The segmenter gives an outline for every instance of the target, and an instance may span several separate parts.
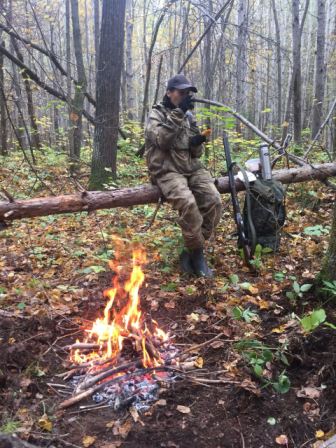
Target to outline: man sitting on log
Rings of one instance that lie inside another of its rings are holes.
[[[179,74],[169,79],[166,93],[161,103],[154,106],[149,116],[145,132],[146,159],[151,179],[160,189],[164,197],[179,213],[179,224],[182,230],[185,247],[180,256],[180,264],[183,272],[205,277],[212,277],[213,273],[207,264],[204,254],[204,241],[209,239],[219,221],[221,214],[221,198],[210,174],[204,167],[199,159],[203,151],[203,144],[206,140],[206,133],[201,134],[190,111],[193,107],[191,92],[197,92],[196,88],[187,79],[184,75]]]

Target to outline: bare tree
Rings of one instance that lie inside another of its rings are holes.
[[[145,118],[149,108],[148,104],[149,88],[151,73],[153,52],[154,48],[157,38],[160,27],[165,15],[172,4],[178,0],[170,0],[162,10],[158,19],[154,27],[153,33],[147,59],[146,74],[145,85],[144,90],[143,105],[141,119],[141,124],[143,125],[145,121]]]

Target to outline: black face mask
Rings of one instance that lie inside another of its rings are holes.
[[[177,107],[172,103],[170,99],[167,95],[166,93],[163,98],[162,102],[164,106],[170,109],[173,109]]]

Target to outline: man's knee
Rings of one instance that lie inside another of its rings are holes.
[[[190,194],[179,201],[179,205],[178,210],[180,214],[181,219],[185,222],[186,225],[198,227],[202,225],[202,217],[195,199],[193,195]]]
[[[214,209],[218,212],[220,212],[222,207],[221,197],[217,190],[215,190],[209,189],[203,197],[202,197],[200,206],[205,209],[208,210],[214,210]]]

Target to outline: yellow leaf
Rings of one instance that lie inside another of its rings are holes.
[[[38,424],[41,429],[45,431],[51,432],[52,430],[52,423],[49,419],[48,415],[46,414],[45,414],[38,420]]]
[[[250,285],[248,289],[251,294],[258,294],[259,292],[258,288],[257,288],[252,285]]]
[[[315,432],[315,436],[318,440],[319,439],[323,438],[325,434],[323,430],[318,430]]]
[[[184,414],[189,414],[191,411],[189,407],[181,405],[178,405],[176,409],[180,412]]]
[[[198,356],[194,363],[194,366],[198,368],[203,368],[204,363],[204,359],[203,358],[199,356],[199,358]]]
[[[190,322],[198,322],[199,320],[199,315],[195,313],[190,313],[192,314],[185,316],[187,317],[187,321]]]
[[[82,440],[82,443],[85,448],[87,448],[94,444],[96,439],[96,437],[92,436],[84,436]]]
[[[274,328],[270,331],[273,333],[277,333],[280,334],[284,332],[285,331],[285,327],[286,326],[282,325],[281,326]]]

